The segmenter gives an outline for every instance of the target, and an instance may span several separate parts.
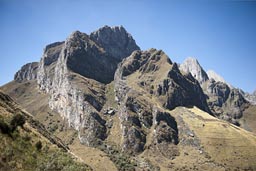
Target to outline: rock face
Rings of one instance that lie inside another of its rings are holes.
[[[222,82],[217,82],[212,79],[207,83],[206,93],[208,96],[208,103],[211,110],[214,114],[220,118],[228,121],[235,124],[239,125],[239,124],[236,119],[238,119],[242,117],[243,113],[246,107],[247,108],[249,104],[248,103],[243,97],[239,91],[240,90],[234,89],[230,89],[230,87],[226,84]]]
[[[44,50],[43,55],[40,61],[38,71],[37,81],[40,89],[44,91],[49,92],[52,85],[53,78],[55,74],[55,67],[58,59],[60,55],[62,49],[64,45],[64,42],[56,42],[46,46]]]
[[[200,65],[198,61],[197,60],[197,59],[190,57],[189,57],[180,65],[179,69],[187,73],[191,73],[194,78],[201,84],[206,81],[209,80],[208,76],[201,66]]]
[[[19,81],[28,80],[32,80],[37,78],[38,64],[38,62],[31,62],[33,63],[29,63],[23,66],[22,67],[15,75],[14,78],[14,80]]]

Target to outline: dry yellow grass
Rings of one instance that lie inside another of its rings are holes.
[[[195,107],[191,109],[187,109],[191,112],[184,113],[182,117],[183,117],[184,121],[188,124],[191,130],[193,130],[200,140],[202,146],[206,153],[208,153],[215,162],[231,167],[235,168],[239,167],[240,168],[251,168],[256,169],[256,138],[254,134],[234,125],[221,120],[217,119],[202,111]]]
[[[80,143],[78,139],[75,139],[75,140],[72,145],[69,146],[72,153],[76,155],[79,158],[86,163],[95,171],[117,171],[117,169],[114,164],[108,157],[106,154],[98,149],[90,147],[87,147],[81,144]]]

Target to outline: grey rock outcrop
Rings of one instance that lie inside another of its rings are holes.
[[[238,89],[232,89],[226,84],[222,82],[217,82],[212,79],[207,83],[207,87],[205,92],[208,96],[208,103],[211,110],[216,116],[220,118],[228,121],[232,123],[238,124],[237,119],[241,118],[243,114],[243,111],[247,108],[249,104],[248,103],[241,94]]]
[[[19,81],[28,80],[32,80],[37,78],[38,64],[38,62],[34,62],[26,64],[23,66],[22,67],[18,72],[17,71],[14,77],[14,80]]]
[[[188,74],[188,76],[184,75],[181,74],[176,63],[174,63],[172,68],[169,72],[168,74],[168,78],[163,81],[158,87],[158,95],[161,96],[167,94],[167,99],[164,105],[165,107],[169,109],[173,109],[178,106],[196,106],[201,109],[210,113],[211,113],[206,102],[206,97],[203,92],[200,85],[198,83],[192,76]]]
[[[39,63],[38,73],[37,80],[38,84],[40,89],[46,92],[49,92],[51,88],[52,84],[52,81],[55,74],[55,68],[56,64],[61,52],[64,45],[64,42],[56,42],[46,46],[44,49],[43,55]]]
[[[191,73],[194,78],[201,84],[208,80],[209,80],[207,73],[205,72],[199,63],[196,58],[188,57],[181,65],[180,63],[179,69],[186,73]]]
[[[179,140],[178,137],[178,133],[177,122],[176,122],[174,117],[172,117],[169,113],[157,111],[156,112],[154,116],[155,119],[154,120],[156,125],[157,125],[155,129],[156,130],[155,135],[155,139],[157,143],[170,142],[171,142],[174,144],[178,144]]]

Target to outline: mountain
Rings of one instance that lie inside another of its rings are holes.
[[[243,116],[244,111],[250,106],[250,103],[244,98],[243,94],[240,93],[239,89],[234,88],[227,83],[226,83],[224,79],[213,71],[208,71],[207,74],[195,58],[188,57],[181,65],[180,63],[180,68],[183,72],[187,73],[191,73],[194,78],[199,82],[207,99],[207,102],[211,113],[215,116],[219,118],[227,121],[237,125],[241,125],[240,121]],[[252,128],[248,128],[247,123],[245,123],[241,126],[249,130]]]
[[[59,138],[70,151],[94,170],[256,170],[256,140],[254,123],[249,121],[256,116],[255,109],[235,90],[231,90],[226,84],[210,79],[197,60],[191,58],[184,64],[179,65],[171,60],[163,51],[152,48],[147,50],[140,50],[134,39],[122,26],[114,27],[105,26],[88,35],[79,31],[75,31],[64,41],[54,43],[46,46],[43,54],[39,63],[26,64],[17,73],[14,80],[1,87],[2,91],[9,95],[45,127],[46,131]],[[244,113],[239,118],[236,114],[242,111],[244,106]],[[235,121],[241,122],[241,127],[234,125]],[[223,118],[228,116],[232,119]]]
[[[0,148],[1,152],[0,157],[0,171],[11,170],[75,170],[73,171],[82,170],[92,170],[88,166],[75,160],[75,156],[71,155],[67,146],[62,143],[62,141],[48,132],[41,123],[36,120],[28,113],[20,109],[18,105],[7,95],[0,91],[0,133],[1,143]]]

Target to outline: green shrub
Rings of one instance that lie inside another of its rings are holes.
[[[12,119],[10,123],[11,128],[12,132],[18,127],[18,126],[23,127],[23,125],[24,125],[26,120],[24,116],[20,114],[15,114]]]
[[[31,139],[31,138],[27,133],[23,138],[23,140],[28,141],[32,140]]]
[[[0,120],[0,129],[3,134],[9,134],[10,133],[10,129],[7,123],[5,123],[5,121],[1,119]]]
[[[37,149],[37,150],[41,150],[42,148],[42,142],[39,140],[35,145]]]

